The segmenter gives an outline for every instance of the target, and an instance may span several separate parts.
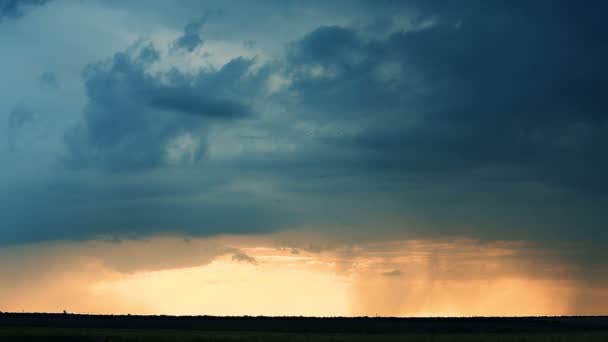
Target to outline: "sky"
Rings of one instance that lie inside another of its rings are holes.
[[[608,315],[608,217],[608,159],[605,152],[608,147],[608,31],[604,18],[608,2],[586,1],[286,0],[237,1],[233,0],[0,0],[0,311],[205,315],[428,316]]]

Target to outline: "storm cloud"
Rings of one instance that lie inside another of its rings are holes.
[[[585,267],[579,278],[587,282],[594,266],[606,259],[602,247],[608,237],[604,211],[607,204],[608,107],[605,100],[608,56],[604,3],[555,1],[462,1],[459,5],[436,1],[265,1],[250,3],[181,1],[178,6],[161,1],[139,2],[71,2],[58,1],[0,1],[0,37],[8,54],[2,54],[0,89],[0,129],[9,139],[1,139],[0,172],[0,246],[52,240],[86,240],[100,238],[144,238],[161,234],[208,236],[236,233],[254,235],[293,229],[368,241],[408,238],[464,237],[485,240],[525,240],[554,250],[559,257]],[[402,273],[397,265],[374,273],[393,277]]]
[[[603,63],[589,63],[589,58],[600,60],[606,57],[603,42],[592,37],[584,29],[563,27],[569,11],[557,12],[563,19],[549,18],[543,21],[532,15],[534,8],[490,8],[485,10],[443,15],[432,27],[408,32],[400,31],[379,39],[362,39],[363,32],[343,27],[320,27],[293,46],[289,61],[294,77],[291,89],[301,97],[301,106],[312,106],[311,111],[347,124],[356,119],[363,126],[357,134],[328,137],[328,143],[349,146],[360,151],[355,158],[369,162],[370,168],[389,167],[407,172],[431,174],[495,168],[498,176],[571,187],[587,192],[606,192],[605,176],[606,164],[600,149],[605,145],[606,105],[600,94],[606,86],[601,81],[607,71]],[[601,18],[592,17],[588,25],[599,25]]]

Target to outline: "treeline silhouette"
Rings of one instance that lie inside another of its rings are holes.
[[[338,317],[328,318],[306,317],[253,317],[249,316],[231,317],[201,316],[149,316],[127,315],[101,315],[34,313],[0,313],[0,326],[108,329],[165,329],[211,331],[287,332],[308,333],[400,333],[536,333],[586,332],[597,331],[608,331],[608,316],[538,317],[516,317],[430,318],[359,317]]]

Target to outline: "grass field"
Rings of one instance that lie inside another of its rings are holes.
[[[537,342],[585,341],[592,342],[608,341],[608,332],[561,333],[551,334],[545,333],[527,334],[505,333],[481,334],[476,333],[468,334],[344,334],[292,333],[252,332],[214,332],[163,330],[109,329],[59,328],[35,327],[0,327],[0,341],[87,341],[112,342],[116,341],[129,342],[134,341],[149,342],[171,342],[175,341],[192,342],[198,341],[205,342],[236,342],[291,341],[296,342],[315,341],[326,342],[358,341],[363,342],[370,341],[410,341],[414,342],[441,341],[450,342],[454,341],[477,342],[493,341],[512,342]]]

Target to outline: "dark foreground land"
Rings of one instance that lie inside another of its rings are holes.
[[[185,317],[161,316],[109,316],[93,315],[0,313],[0,341],[172,341],[337,341],[504,341],[608,341],[608,317],[538,317],[516,318],[384,318],[380,317],[344,318],[266,317],[215,317],[207,316]]]

